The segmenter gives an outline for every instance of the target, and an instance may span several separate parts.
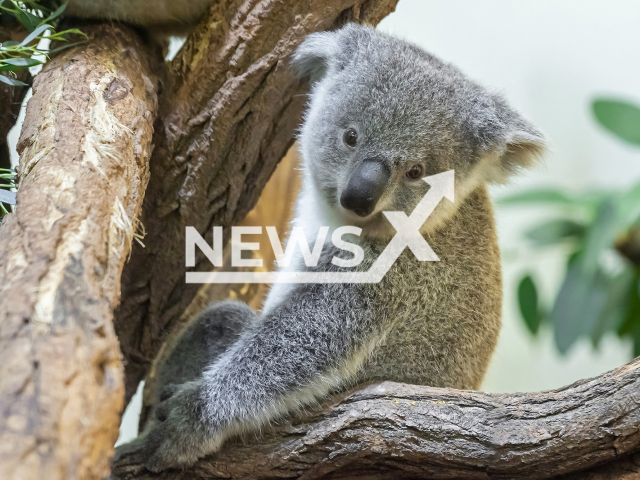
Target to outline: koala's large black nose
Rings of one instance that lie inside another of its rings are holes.
[[[358,165],[351,175],[348,182],[341,195],[340,202],[344,208],[352,211],[361,217],[365,217],[373,212],[389,181],[390,177],[389,171],[382,161],[378,159],[367,159]]]

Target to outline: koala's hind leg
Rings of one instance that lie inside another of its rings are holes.
[[[169,347],[169,352],[165,358],[161,359],[155,367],[157,380],[154,397],[148,404],[154,405],[172,395],[182,384],[199,378],[205,369],[209,366],[236,341],[243,329],[258,318],[254,311],[246,303],[235,301],[223,301],[209,306],[191,320]],[[150,420],[155,417],[151,415],[145,415],[145,420]],[[143,421],[141,425],[147,422]]]

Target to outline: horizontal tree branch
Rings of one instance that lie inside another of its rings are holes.
[[[245,442],[231,441],[217,454],[184,471],[148,472],[134,456],[121,458],[114,466],[112,479],[165,480],[254,479],[292,478],[309,480],[347,478],[388,479],[406,478],[435,479],[546,479],[582,471],[567,478],[605,479],[612,472],[637,470],[638,456],[624,457],[640,450],[640,357],[629,364],[595,378],[581,381],[560,389],[540,393],[494,394],[384,382],[366,387],[349,395],[341,401],[303,418],[283,424],[259,439]],[[595,467],[588,478],[583,471]],[[597,466],[618,461],[624,462],[603,467]]]

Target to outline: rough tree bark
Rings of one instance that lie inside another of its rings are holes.
[[[167,333],[172,329],[197,293],[199,285],[185,284],[184,233],[186,226],[193,226],[211,243],[213,225],[229,227],[241,221],[253,206],[274,169],[291,144],[305,100],[305,87],[293,79],[288,64],[291,53],[308,33],[336,27],[348,20],[359,20],[375,24],[394,9],[398,0],[313,0],[301,2],[296,0],[225,0],[212,7],[209,17],[198,26],[172,64],[167,84],[166,103],[162,108],[156,131],[151,177],[141,217],[148,233],[145,249],[134,246],[132,257],[123,272],[122,301],[114,320],[125,360],[127,401],[148,371]],[[205,258],[199,256],[196,270],[211,270]]]
[[[18,149],[21,154],[17,211],[5,219],[0,229],[0,479],[100,479],[109,473],[109,459],[117,436],[123,399],[123,384],[121,356],[111,319],[120,296],[120,275],[130,249],[148,178],[153,122],[158,108],[153,56],[129,28],[114,26],[85,26],[89,42],[69,50],[49,62],[35,80],[33,97],[29,103]]]
[[[640,478],[640,357],[632,363],[593,379],[579,381],[567,387],[547,392],[526,394],[491,394],[384,382],[356,391],[339,402],[311,415],[282,425],[262,438],[245,443],[230,442],[217,454],[184,471],[169,471],[153,474],[145,470],[134,456],[121,458],[114,466],[112,479],[165,480],[253,479],[291,478],[308,480],[357,478],[376,479],[419,478],[426,479],[546,479],[572,473],[567,479]]]

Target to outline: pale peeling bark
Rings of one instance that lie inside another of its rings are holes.
[[[231,226],[240,222],[255,204],[263,187],[292,142],[306,98],[307,86],[295,81],[289,66],[290,56],[307,34],[336,27],[351,19],[375,24],[394,9],[397,0],[224,0],[212,7],[209,16],[194,31],[172,65],[167,87],[167,101],[157,126],[152,173],[142,215],[148,234],[145,249],[134,246],[132,258],[123,273],[122,300],[114,321],[125,359],[127,400],[147,373],[167,333],[171,331],[198,292],[199,285],[185,284],[185,226],[193,226],[211,243],[213,225],[225,226],[226,239]],[[198,256],[196,269],[209,271],[212,267],[203,256]]]
[[[121,356],[112,323],[113,311],[119,301],[121,271],[130,251],[148,178],[153,126],[157,108],[157,81],[150,65],[152,56],[131,29],[113,26],[84,26],[89,41],[52,59],[36,78],[19,145],[20,159],[18,201],[15,213],[7,217],[0,228],[0,479],[101,479],[106,476],[117,435],[124,395]]]
[[[555,478],[600,480],[618,478],[629,480],[639,478],[640,424],[640,358],[627,365],[598,377],[548,392],[521,394],[491,394],[384,382],[356,391],[339,402],[301,419],[285,423],[260,438],[243,442],[231,441],[217,454],[184,471],[149,472],[132,457],[123,457],[114,467],[112,479],[168,480],[255,479],[289,478],[294,479],[395,479],[404,478],[427,479],[544,479]]]

